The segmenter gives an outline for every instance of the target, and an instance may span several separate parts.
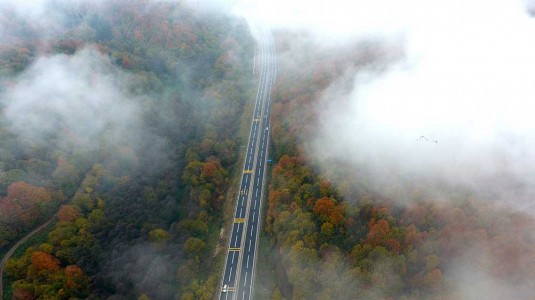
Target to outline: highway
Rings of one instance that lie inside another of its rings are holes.
[[[239,190],[234,215],[234,219],[228,244],[227,255],[221,283],[220,299],[230,300],[235,299],[251,299],[253,295],[254,276],[259,230],[261,223],[261,211],[266,164],[269,142],[269,120],[271,92],[276,76],[276,57],[271,33],[266,30],[260,30],[258,39],[260,72],[259,82],[249,137]]]

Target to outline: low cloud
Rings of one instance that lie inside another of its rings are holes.
[[[141,294],[145,293],[157,299],[171,299],[177,291],[173,285],[175,278],[175,266],[178,262],[176,258],[171,255],[163,253],[151,245],[145,244],[139,244],[131,247],[123,246],[122,252],[114,252],[115,257],[110,260],[106,266],[109,273],[105,275],[110,277],[115,285],[116,290],[121,294],[136,298]],[[174,251],[180,251],[175,248]]]
[[[62,54],[39,58],[26,70],[14,80],[14,84],[10,86],[2,97],[6,117],[12,130],[27,144],[43,146],[53,140],[57,146],[64,150],[72,150],[76,148],[96,149],[104,142],[116,143],[127,136],[126,132],[135,126],[140,113],[132,100],[133,96],[129,92],[129,76],[111,64],[107,56],[92,48],[85,48],[71,56]]]
[[[413,12],[410,17],[421,22],[422,26],[409,27],[404,33],[405,58],[391,65],[387,71],[379,74],[360,69],[349,75],[354,85],[350,92],[341,94],[336,83],[324,93],[322,104],[318,108],[321,121],[319,132],[315,137],[313,152],[327,166],[334,161],[349,163],[356,168],[365,168],[371,172],[371,180],[379,193],[394,181],[401,179],[426,182],[443,181],[455,186],[461,185],[486,195],[489,189],[501,200],[512,201],[522,209],[530,206],[535,177],[533,176],[535,148],[534,124],[531,120],[533,88],[531,80],[535,75],[535,42],[530,38],[535,33],[534,20],[528,16],[522,6],[506,1],[496,0],[483,4],[479,1],[442,3],[439,10],[421,10]]]
[[[0,44],[11,45],[17,44],[23,39],[30,39],[42,45],[48,40],[63,37],[68,37],[71,30],[87,30],[86,13],[87,7],[96,8],[101,7],[104,2],[100,0],[89,1],[85,0],[66,1],[62,0],[36,0],[28,1],[6,0],[0,0],[0,11],[4,17],[0,19]]]
[[[427,236],[429,243],[450,242],[457,251],[448,257],[444,243],[436,254],[441,260],[434,277],[444,285],[444,299],[529,299],[533,297],[533,273],[531,269],[533,236],[514,230],[499,234],[495,228],[512,228],[506,223],[501,223],[500,217],[520,223],[526,222],[527,232],[532,232],[535,209],[532,200],[535,195],[535,132],[532,79],[535,75],[535,19],[532,15],[533,1],[492,0],[448,1],[352,1],[336,1],[307,3],[299,1],[284,6],[281,1],[260,1],[266,9],[256,11],[252,8],[249,14],[284,32],[306,32],[286,40],[278,39],[278,57],[279,69],[300,74],[316,70],[302,65],[318,63],[318,78],[322,75],[321,64],[333,60],[313,59],[330,54],[338,59],[337,47],[375,41],[367,51],[387,55],[373,55],[361,62],[349,61],[341,76],[319,95],[320,101],[315,106],[314,124],[294,130],[305,134],[297,137],[307,144],[305,154],[337,188],[346,201],[356,201],[358,193],[380,195],[411,211],[414,207],[437,204],[441,213],[452,207],[463,211],[461,202],[470,201],[475,208],[465,212],[475,224],[456,224],[460,232],[452,231],[450,236],[441,231],[447,224],[437,225],[436,231],[445,235],[436,238]],[[340,282],[329,270],[317,263],[314,276]],[[462,231],[480,228],[483,235],[480,245]],[[527,211],[531,215],[522,217],[510,215],[511,211]],[[293,112],[299,116],[311,108],[301,107]],[[380,261],[372,267],[381,268],[384,264]],[[367,56],[354,53],[356,60]],[[397,280],[393,283],[386,288],[392,291]],[[352,263],[346,260],[341,264],[346,267]],[[400,275],[399,270],[392,270],[393,275]],[[294,103],[303,103],[302,99],[296,99]],[[324,67],[340,68],[335,64]],[[404,218],[397,218],[402,226]],[[334,287],[330,296],[338,291]]]
[[[445,283],[451,291],[449,297],[457,299],[489,300],[510,299],[531,299],[534,295],[533,290],[535,287],[531,276],[534,274],[526,274],[522,272],[513,278],[499,274],[500,270],[493,267],[500,263],[497,261],[499,258],[489,253],[488,249],[494,249],[488,245],[477,245],[465,250],[462,256],[452,262],[448,262],[445,273],[448,279]]]

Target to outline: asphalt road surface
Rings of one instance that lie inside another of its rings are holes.
[[[264,179],[270,128],[269,120],[271,91],[276,75],[276,59],[272,36],[269,31],[261,30],[259,34],[259,49],[260,77],[255,106],[247,148],[240,186],[240,190],[237,200],[233,223],[227,251],[227,256],[221,286],[220,299],[228,300],[233,299],[251,299],[253,294],[254,274],[260,218]]]

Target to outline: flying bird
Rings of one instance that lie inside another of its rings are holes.
[[[420,138],[416,139],[418,141],[422,140],[429,141],[425,136],[421,136]]]
[[[428,142],[432,142],[438,144],[438,141],[436,140],[429,141],[429,139],[427,137],[423,136],[420,137],[415,140],[418,141],[426,140],[424,141]]]

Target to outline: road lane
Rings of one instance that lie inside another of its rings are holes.
[[[221,286],[220,299],[250,299],[252,295],[252,288],[254,281],[254,269],[256,256],[261,204],[269,135],[269,116],[271,91],[275,78],[276,67],[273,41],[269,32],[265,31],[261,35],[259,42],[260,46],[260,76],[253,116],[240,187],[240,191],[237,201],[234,221],[229,239],[229,246]]]
[[[274,67],[275,69],[272,53],[268,53],[268,91],[265,96],[264,115],[264,121],[261,127],[261,131],[260,146],[254,176],[254,185],[253,183],[254,196],[252,199],[251,209],[248,215],[247,232],[245,236],[247,248],[244,251],[243,261],[240,273],[245,274],[239,278],[239,282],[238,289],[242,289],[238,295],[238,299],[250,299],[253,295],[252,291],[254,280],[254,268],[257,246],[258,235],[260,223],[260,212],[262,196],[264,175],[265,171],[265,159],[267,156],[267,148],[269,133],[269,119],[267,114],[269,111],[271,92],[271,87],[274,81],[275,74]]]

